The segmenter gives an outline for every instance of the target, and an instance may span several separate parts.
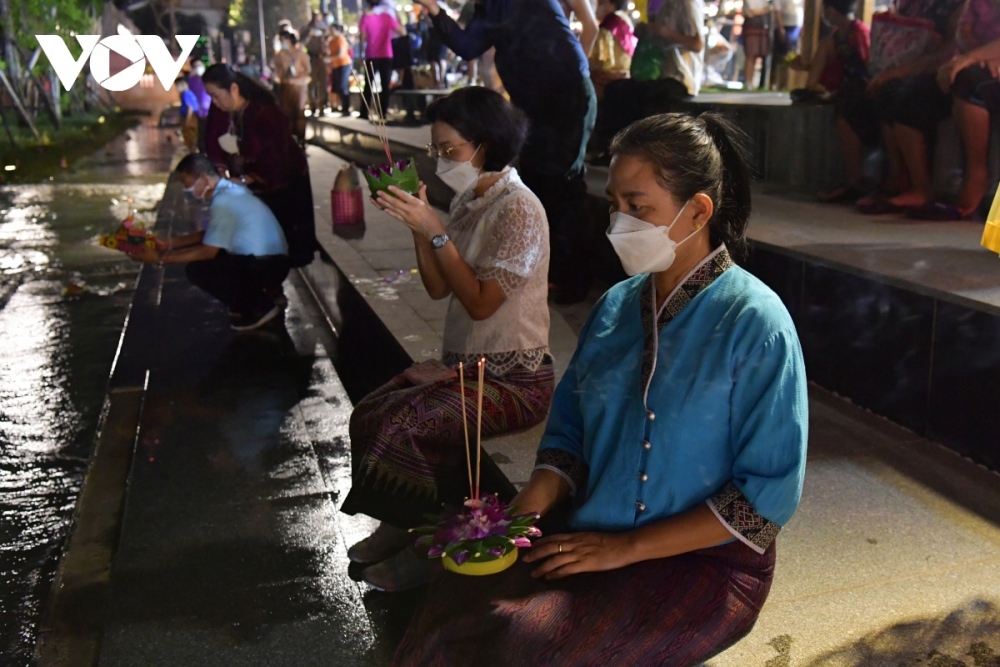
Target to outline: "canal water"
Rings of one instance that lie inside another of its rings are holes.
[[[136,264],[120,253],[96,246],[96,235],[112,230],[133,206],[139,219],[152,225],[174,151],[172,131],[157,128],[152,117],[65,172],[40,183],[0,186],[0,583],[0,665],[30,665],[40,619],[70,524],[103,404],[107,382],[138,272]]]

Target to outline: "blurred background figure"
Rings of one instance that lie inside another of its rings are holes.
[[[742,41],[745,53],[744,90],[751,91],[757,87],[756,80],[756,72],[758,60],[762,62],[760,87],[763,87],[766,77],[767,58],[771,55],[773,45],[771,32],[774,21],[772,7],[769,0],[744,0],[743,11],[745,18],[742,29]]]
[[[726,74],[738,48],[724,37],[716,24],[713,22],[708,25],[706,40],[705,63],[704,77],[706,85],[724,86],[726,82]]]
[[[181,137],[189,153],[199,152],[199,125],[196,110],[198,106],[198,101],[195,95],[189,88],[187,80],[182,77],[175,80],[175,87],[180,97],[180,111]]]
[[[304,52],[298,42],[298,37],[292,28],[279,34],[283,47],[275,56],[274,78],[280,85],[278,96],[280,108],[289,120],[291,132],[304,145],[306,124],[304,112],[307,101],[311,68],[309,56]]]
[[[330,106],[345,116],[350,114],[351,101],[350,96],[350,81],[352,65],[352,59],[351,48],[342,25],[334,24],[330,30],[330,36],[328,47],[330,70],[330,85],[331,93]]]
[[[392,41],[394,37],[406,35],[406,30],[399,22],[395,13],[395,8],[389,0],[365,0],[369,8],[362,17],[358,26],[367,73],[361,75],[365,80],[364,96],[365,104],[360,111],[362,118],[368,118],[368,107],[374,108],[374,79],[377,74],[379,80],[381,109],[388,113],[392,82],[393,60],[393,52]]]
[[[319,11],[313,11],[310,22],[301,29],[300,35],[303,45],[309,56],[311,76],[309,87],[309,106],[314,116],[319,115],[325,111],[328,105],[329,55],[329,28],[322,15]]]
[[[198,125],[197,144],[199,152],[205,152],[205,133],[206,121],[211,104],[211,99],[206,90],[201,77],[205,72],[205,64],[199,60],[195,60],[192,64],[191,71],[187,78],[188,87],[198,103],[194,106],[194,111]]]
[[[590,54],[590,69],[598,99],[602,99],[605,86],[611,81],[629,77],[632,58],[638,41],[635,35],[633,21],[627,9],[630,0],[599,0],[596,9],[596,19],[600,22],[596,43]]]

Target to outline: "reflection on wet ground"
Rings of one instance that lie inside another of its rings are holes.
[[[131,130],[57,178],[42,183],[0,187],[0,533],[0,662],[6,665],[28,664],[33,654],[38,617],[43,606],[68,528],[103,402],[107,379],[137,272],[136,265],[122,255],[96,246],[92,240],[124,218],[131,198],[140,218],[152,222],[173,149],[163,139],[165,131],[148,125]]]

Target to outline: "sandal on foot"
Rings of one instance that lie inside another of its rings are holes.
[[[443,569],[441,559],[433,559],[419,555],[413,547],[408,547],[389,559],[365,570],[362,577],[369,586],[377,590],[385,592],[399,592],[420,587],[430,582],[434,575]]]
[[[935,201],[918,208],[912,209],[908,212],[907,217],[917,220],[926,221],[959,221],[966,220],[971,217],[972,213],[963,214],[961,210],[956,206],[950,203]]]
[[[351,561],[357,563],[380,563],[395,555],[406,547],[412,544],[413,540],[408,531],[394,527],[383,522],[369,537],[352,546],[348,551],[348,556]]]

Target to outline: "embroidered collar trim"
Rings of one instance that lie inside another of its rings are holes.
[[[647,400],[649,387],[657,364],[659,332],[668,324],[705,289],[734,264],[726,246],[722,244],[689,273],[666,299],[660,309],[656,313],[656,292],[652,273],[647,278],[643,286],[640,299],[640,309],[644,332],[644,346],[641,385],[644,404]]]

